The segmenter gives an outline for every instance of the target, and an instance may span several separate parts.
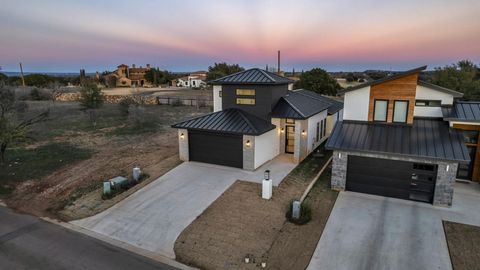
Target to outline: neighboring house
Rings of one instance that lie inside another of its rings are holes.
[[[339,102],[306,90],[290,91],[293,81],[273,73],[254,68],[227,76],[213,81],[214,112],[209,114],[179,123],[171,126],[178,129],[180,158],[185,161],[197,161],[241,168],[248,170],[255,170],[263,164],[281,154],[287,153],[292,155],[292,160],[297,163],[301,161],[326,139],[335,122],[341,120],[343,104]]]
[[[472,180],[476,182],[480,182],[480,141],[479,137],[480,127],[480,102],[475,102],[459,101],[454,103],[452,106],[442,108],[444,120],[449,122],[450,127],[463,131],[464,139],[471,162],[467,164],[459,164],[457,178],[461,179]]]
[[[443,120],[442,107],[454,105],[454,99],[462,97],[461,93],[417,80],[419,73],[427,67],[425,66],[340,91],[344,96],[344,106],[343,121],[337,124],[326,144],[327,149],[334,150],[331,185],[335,190],[346,190],[431,203],[442,206],[452,206],[453,188],[457,175],[457,169],[470,166],[470,157],[464,142],[463,133],[450,127],[449,123]],[[460,109],[462,103],[459,103],[448,111],[452,113],[451,121],[454,127],[461,118],[456,111]]]
[[[114,83],[114,85],[108,85],[108,87],[117,87],[146,86],[152,86],[145,78],[145,73],[151,68],[148,63],[145,68],[141,66],[137,68],[134,64],[131,68],[128,65],[122,64],[117,67],[115,71],[107,75],[106,76],[106,81]]]
[[[188,76],[185,76],[178,79],[177,80],[176,85],[179,87],[201,88],[204,88],[206,85],[207,72],[205,71],[199,71],[197,72],[192,73]]]

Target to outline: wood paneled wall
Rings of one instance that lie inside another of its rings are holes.
[[[408,108],[407,121],[408,125],[413,123],[416,89],[418,78],[418,74],[414,74],[405,77],[371,86],[370,91],[369,112],[368,117],[369,121],[373,121],[374,111],[374,100],[377,99],[388,100],[387,122],[391,123],[393,119],[394,100],[405,100],[409,102]]]
[[[473,167],[472,177],[472,181],[480,182],[480,138],[477,138],[477,143],[476,145],[472,144],[465,144],[468,146],[476,147],[475,157]],[[458,124],[453,124],[453,128],[463,130],[472,130],[479,131],[480,133],[480,126],[478,125]]]

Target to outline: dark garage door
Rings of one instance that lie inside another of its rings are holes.
[[[243,168],[243,158],[242,135],[232,135],[203,132],[193,131],[189,131],[189,158],[191,161],[195,161],[221,165],[234,167]]]
[[[397,198],[428,202],[431,203],[433,198],[437,169],[437,165],[373,158],[354,156],[349,156],[348,160],[346,189],[352,191]]]

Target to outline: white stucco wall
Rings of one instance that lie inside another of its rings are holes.
[[[326,136],[322,138],[320,133],[320,138],[318,142],[315,141],[316,137],[316,133],[317,123],[321,122],[322,120],[327,118],[327,110],[325,110],[313,116],[309,118],[308,117],[307,124],[308,128],[306,136],[307,136],[307,154],[311,152],[327,138],[327,134]],[[297,131],[301,133],[301,130]],[[320,127],[320,131],[321,133],[321,129]]]
[[[370,86],[362,88],[349,92],[345,93],[344,101],[343,118],[341,119],[349,120],[368,121],[368,115],[370,95]]]
[[[222,99],[219,94],[219,93],[222,89],[222,86],[220,85],[214,85],[213,88],[213,100],[214,104],[213,109],[214,112],[221,111],[222,109]]]
[[[279,155],[279,130],[277,125],[277,128],[263,134],[259,136],[255,136],[254,162],[255,169],[261,166],[261,165]]]
[[[440,100],[442,105],[452,105],[454,99],[452,95],[433,89],[423,86],[417,84],[416,93],[416,100]],[[442,117],[443,115],[440,107],[431,107],[415,106],[414,111],[414,116],[423,117]]]

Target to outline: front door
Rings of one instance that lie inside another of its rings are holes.
[[[292,154],[294,153],[295,137],[295,126],[286,126],[285,141],[285,152],[288,153]]]
[[[473,169],[473,165],[475,162],[476,147],[467,145],[467,150],[468,150],[471,161],[467,164],[459,164],[457,172],[457,178],[461,179],[470,180],[472,179]]]

